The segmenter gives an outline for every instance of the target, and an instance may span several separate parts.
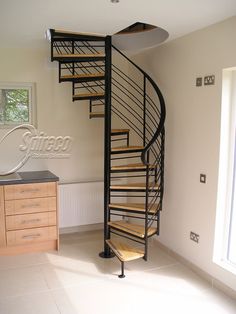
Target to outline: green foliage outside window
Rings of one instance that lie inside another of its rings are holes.
[[[29,89],[19,88],[17,89],[0,89],[0,124],[17,124],[22,123],[29,122]]]

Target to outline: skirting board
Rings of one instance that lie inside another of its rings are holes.
[[[79,232],[83,232],[97,230],[102,230],[104,225],[102,224],[104,223],[95,223],[97,224],[93,224],[78,226],[70,227],[60,228],[59,230],[59,234],[65,234]]]
[[[154,239],[159,247],[168,254],[186,266],[198,275],[207,281],[211,284],[212,288],[216,288],[224,293],[228,296],[236,300],[236,291],[235,291],[226,285],[224,283],[213,277],[209,274],[201,269],[197,266],[186,259],[177,253],[167,247],[160,242],[159,241],[157,237],[154,238]]]

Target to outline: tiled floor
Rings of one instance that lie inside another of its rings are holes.
[[[61,248],[59,253],[54,252],[25,255],[10,257],[0,257],[0,314],[105,314],[150,313],[171,314],[175,313],[188,314],[203,313],[226,314],[236,314],[236,301],[232,300],[219,291],[212,289],[210,285],[157,247],[154,240],[151,245],[149,261],[145,263],[142,259],[126,264],[126,279],[116,278],[120,271],[120,264],[116,258],[105,260],[97,257],[102,247],[102,232],[95,231],[90,233],[80,233],[61,236]]]

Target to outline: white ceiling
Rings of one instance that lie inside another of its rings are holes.
[[[156,25],[168,31],[170,40],[236,15],[236,0],[128,0],[120,0],[120,4],[113,4],[108,0],[4,0],[0,0],[0,46],[7,46],[32,45],[36,47],[46,44],[44,36],[45,30],[49,28],[56,28],[81,32],[93,32],[105,34],[112,34],[138,21]]]

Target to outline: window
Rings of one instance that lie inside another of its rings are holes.
[[[31,124],[35,124],[35,113],[34,90],[34,84],[24,83],[20,84],[12,83],[0,83],[0,126],[4,127],[9,126],[23,124],[27,123]]]
[[[214,256],[214,261],[221,266],[236,274],[236,192],[236,68],[232,68],[223,70],[222,106],[221,115],[221,133],[220,156],[219,168],[218,191],[217,211],[215,235]]]
[[[228,237],[227,256],[227,260],[231,263],[236,267],[236,218],[236,142],[235,140],[234,153],[234,161],[233,184],[231,206],[230,211],[230,215],[228,233]],[[236,141],[236,137],[235,135],[235,139]]]

